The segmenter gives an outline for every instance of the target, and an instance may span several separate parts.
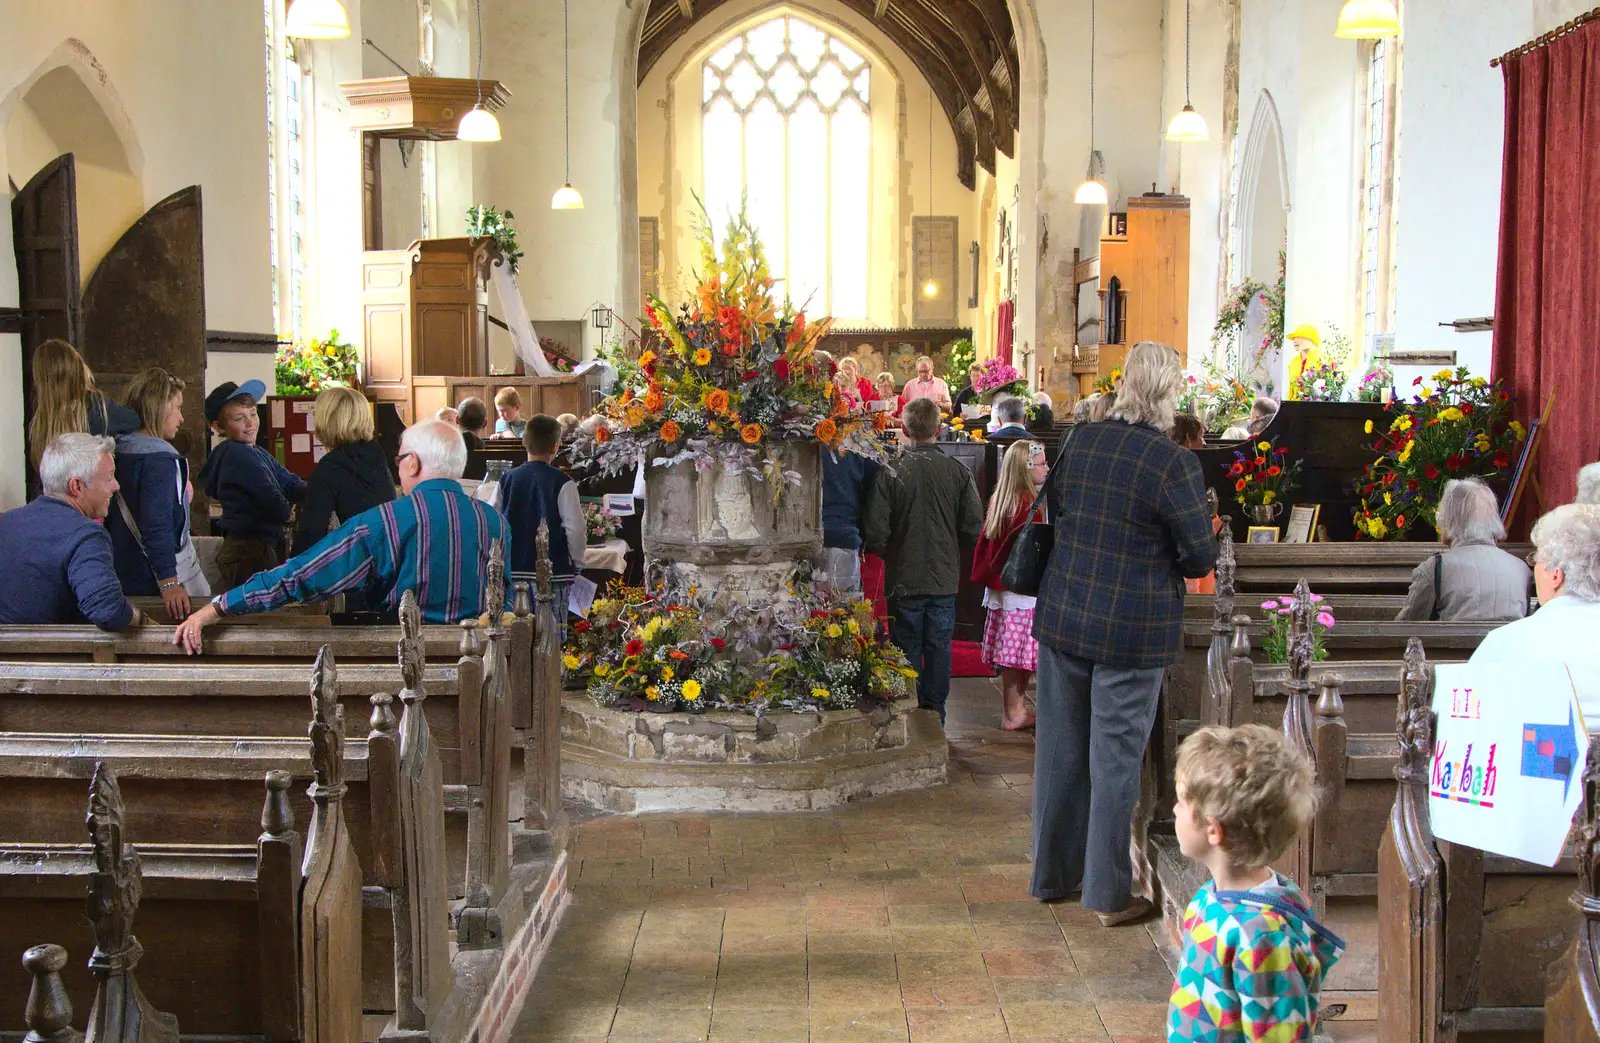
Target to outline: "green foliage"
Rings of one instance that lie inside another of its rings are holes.
[[[276,395],[312,395],[332,386],[360,387],[356,350],[351,344],[340,340],[337,329],[331,329],[326,338],[280,346],[275,355],[275,373]]]
[[[976,361],[976,349],[972,339],[962,338],[952,342],[946,349],[942,376],[952,388],[966,387],[968,370]]]
[[[1213,331],[1212,340],[1214,345],[1225,345],[1228,368],[1236,380],[1247,382],[1263,354],[1272,349],[1283,347],[1285,334],[1286,290],[1286,255],[1280,251],[1280,273],[1275,286],[1248,279],[1232,290],[1224,302]],[[1265,328],[1260,345],[1242,345],[1239,340],[1245,328],[1249,306],[1259,296],[1266,310]]]
[[[502,211],[492,206],[480,204],[468,208],[468,235],[475,237],[488,237],[493,241],[512,272],[517,273],[523,252],[518,248],[517,233],[510,223],[515,214],[508,210]]]

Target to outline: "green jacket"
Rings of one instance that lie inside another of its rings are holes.
[[[954,596],[960,584],[960,545],[974,543],[982,530],[983,508],[971,473],[963,464],[945,455],[934,443],[915,445],[904,454],[893,473],[885,468],[871,488],[864,513],[862,528],[865,549],[886,561],[886,592],[889,597]]]

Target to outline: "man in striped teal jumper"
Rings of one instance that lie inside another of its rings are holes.
[[[396,612],[403,592],[414,589],[424,622],[452,624],[484,613],[483,596],[493,541],[510,537],[502,516],[492,507],[465,494],[457,480],[466,465],[467,447],[457,427],[430,419],[405,430],[397,463],[404,497],[356,515],[303,553],[276,568],[260,572],[196,612],[177,628],[173,640],[192,654],[199,652],[201,629],[220,618],[274,610],[289,603],[321,601],[347,591],[365,590],[369,604]]]

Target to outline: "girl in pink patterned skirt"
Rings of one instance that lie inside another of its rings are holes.
[[[1041,443],[1020,440],[1011,445],[1004,456],[974,558],[973,580],[985,584],[984,604],[988,613],[981,649],[982,661],[1000,671],[1003,702],[1002,727],[1006,730],[1019,730],[1033,726],[1034,716],[1027,708],[1025,694],[1037,664],[1038,647],[1032,633],[1035,598],[1006,591],[999,576],[1015,539],[1028,520],[1029,510],[1050,469]]]

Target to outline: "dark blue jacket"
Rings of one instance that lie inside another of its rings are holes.
[[[1035,607],[1033,637],[1064,653],[1104,665],[1134,669],[1165,667],[1176,658],[1180,643],[1186,577],[1203,577],[1215,566],[1216,546],[1199,458],[1151,426],[1112,420],[1074,426],[1064,439],[1050,487],[1054,521],[1054,544]]]
[[[0,624],[92,623],[105,631],[126,628],[133,619],[133,609],[124,596],[113,567],[111,541],[104,528],[61,499],[43,495],[22,507],[0,514],[0,551],[4,556],[6,582],[0,584]]]
[[[862,546],[861,519],[868,492],[880,468],[878,464],[858,454],[824,452],[822,468],[822,517],[825,548],[858,549]]]
[[[116,475],[120,489],[117,495],[127,506],[138,527],[143,547],[127,526],[114,499],[104,526],[111,538],[115,568],[124,592],[130,595],[159,595],[159,580],[177,575],[176,554],[189,539],[189,513],[185,490],[188,479],[188,462],[169,442],[147,435],[124,435],[117,440]]]
[[[571,578],[576,572],[559,509],[558,496],[563,486],[572,482],[572,478],[549,463],[530,460],[513,468],[501,476],[501,509],[507,520],[510,537],[511,574],[518,579],[535,575],[537,564],[537,530],[541,519],[549,525],[549,554],[553,576],[558,579]]]
[[[307,484],[288,470],[261,447],[224,439],[213,447],[198,477],[207,494],[221,503],[222,516],[216,527],[222,535],[243,539],[255,539],[274,544],[280,539],[291,512],[291,503],[302,501]]]

